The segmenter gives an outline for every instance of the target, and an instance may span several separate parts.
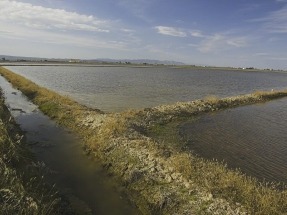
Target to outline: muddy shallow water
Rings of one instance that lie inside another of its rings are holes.
[[[187,148],[192,151],[201,156],[208,159],[216,159],[220,161],[224,161],[232,168],[239,168],[245,173],[251,176],[255,176],[261,180],[265,179],[268,181],[282,182],[287,183],[287,134],[286,130],[287,120],[287,98],[281,99],[261,104],[246,106],[203,115],[193,122],[183,122],[180,126],[180,133],[187,141]]]
[[[40,112],[36,106],[29,101],[17,90],[13,89],[9,83],[4,78],[0,76],[0,85],[4,92],[6,103],[22,130],[26,132],[27,142],[42,166],[45,166],[46,177],[51,183],[55,183],[57,188],[71,201],[74,210],[80,214],[97,214],[101,215],[112,214],[139,214],[137,210],[125,199],[121,192],[123,188],[116,186],[110,177],[106,175],[103,169],[95,162],[90,158],[84,154],[78,139],[68,131],[59,127],[47,117]]]

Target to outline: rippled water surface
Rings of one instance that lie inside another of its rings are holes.
[[[131,108],[141,108],[172,103],[179,101],[187,101],[202,98],[209,95],[215,95],[221,97],[248,93],[258,90],[282,89],[287,87],[287,73],[264,72],[221,71],[217,70],[199,70],[167,68],[142,68],[120,67],[47,67],[36,66],[32,67],[11,67],[7,68],[24,76],[40,85],[69,96],[83,104],[106,111],[119,111]],[[180,129],[182,134],[187,138],[189,149],[206,158],[222,160],[226,161],[231,168],[239,168],[247,174],[272,181],[287,182],[287,134],[286,130],[287,120],[287,99],[281,99],[263,104],[240,107],[202,116],[192,123],[183,123]]]
[[[212,114],[207,114],[200,117],[194,122],[190,123],[183,123],[181,126],[181,134],[187,138],[188,142],[188,148],[203,157],[210,159],[215,159],[227,162],[228,166],[234,168],[239,168],[249,175],[270,181],[274,181],[287,183],[287,98],[282,99],[262,104],[241,107],[227,110]]]
[[[255,72],[229,71],[209,70],[176,69],[174,68],[142,68],[120,67],[74,67],[52,66],[30,66],[20,67],[12,66],[7,68],[26,77],[40,85],[56,91],[62,94],[71,96],[74,99],[81,103],[91,107],[98,108],[104,111],[119,111],[132,108],[139,108],[150,107],[162,104],[168,104],[180,101],[188,101],[202,98],[209,95],[216,95],[220,97],[249,93],[255,90],[262,90],[281,89],[286,87],[287,77],[287,73]]]

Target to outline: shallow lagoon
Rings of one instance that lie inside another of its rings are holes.
[[[287,79],[287,73],[263,72],[255,72],[208,70],[200,70],[180,68],[159,67],[149,68],[121,67],[85,67],[51,66],[11,66],[6,68],[20,74],[38,84],[68,96],[85,105],[105,111],[120,111],[133,108],[140,108],[151,107],[163,104],[171,104],[180,101],[188,101],[196,99],[200,99],[210,95],[214,95],[221,97],[250,93],[256,90],[262,90],[281,89],[286,87]]]

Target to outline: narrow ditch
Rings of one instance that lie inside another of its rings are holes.
[[[46,179],[51,183],[55,184],[60,193],[67,197],[71,203],[73,209],[76,214],[100,214],[98,215],[113,214],[117,215],[139,214],[139,212],[128,202],[123,194],[123,187],[117,187],[113,180],[106,173],[92,158],[85,155],[81,147],[80,140],[72,133],[60,127],[46,116],[19,91],[13,88],[4,78],[0,76],[0,85],[3,90],[5,97],[5,101],[16,121],[24,132],[30,148],[38,160],[40,165],[44,166]]]

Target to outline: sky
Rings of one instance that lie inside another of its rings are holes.
[[[194,65],[245,67],[287,69],[287,0],[0,0],[0,54],[17,56],[80,59],[112,58],[113,59],[141,59],[172,60]]]

